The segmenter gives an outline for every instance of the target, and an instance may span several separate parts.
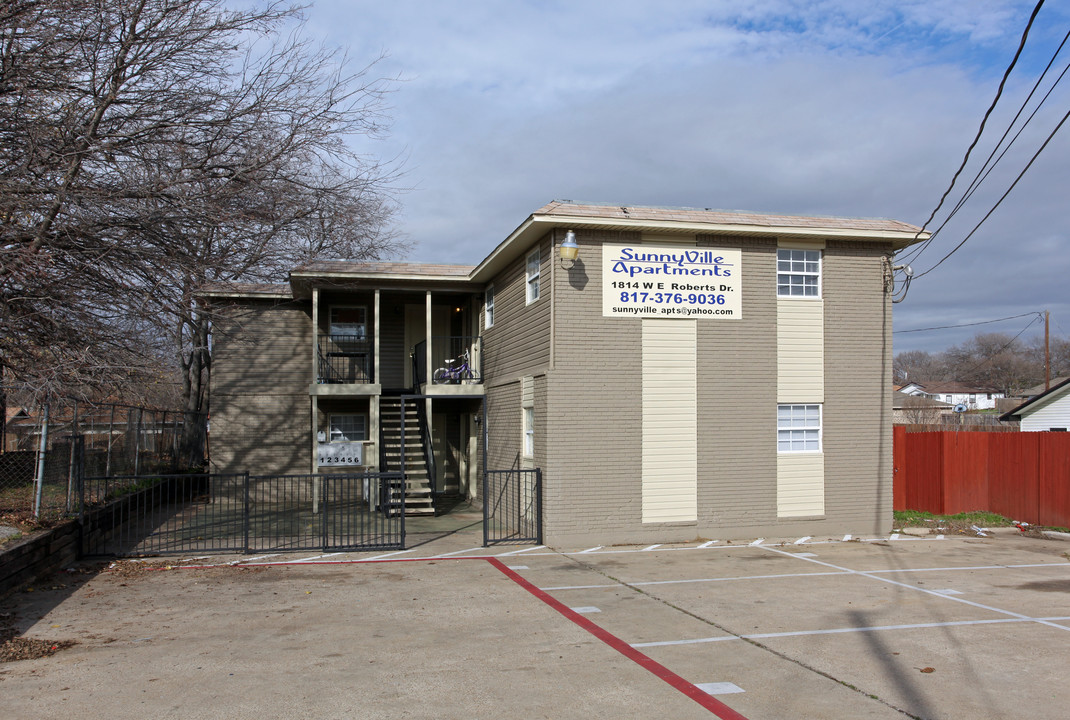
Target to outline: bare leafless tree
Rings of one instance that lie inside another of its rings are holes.
[[[203,411],[208,358],[208,319],[197,306],[194,293],[207,281],[280,280],[293,265],[317,257],[373,259],[398,249],[388,227],[394,208],[396,165],[372,159],[354,149],[353,138],[378,137],[385,130],[384,97],[392,84],[371,74],[375,65],[352,71],[344,55],[302,40],[298,10],[279,1],[234,11],[218,0],[9,0],[0,11],[0,308],[5,331],[0,338],[0,363],[25,381],[53,384],[91,383],[139,370],[157,373],[170,362],[180,376],[188,411]]]

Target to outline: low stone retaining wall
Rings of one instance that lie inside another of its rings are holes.
[[[42,534],[11,543],[3,547],[0,557],[0,599],[21,586],[62,568],[67,567],[77,560],[80,550],[80,529],[78,520],[70,520]]]

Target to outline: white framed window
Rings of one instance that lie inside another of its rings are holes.
[[[540,296],[540,279],[541,257],[539,248],[537,248],[527,256],[526,265],[527,280],[526,284],[526,288],[527,305],[535,302]]]
[[[329,417],[329,442],[361,441],[366,440],[366,418],[364,414],[337,414],[331,413]]]
[[[363,306],[332,306],[329,311],[329,334],[333,336],[347,336],[364,340],[367,336],[367,308]]]
[[[946,393],[945,398],[945,402],[949,404],[951,404],[953,401],[952,395]]]
[[[523,455],[526,457],[534,457],[534,444],[535,416],[534,407],[523,407]]]
[[[485,312],[485,328],[491,328],[494,323],[494,288],[492,284],[485,291],[485,298],[484,302]]]
[[[817,298],[821,295],[821,250],[777,249],[777,296],[784,297]]]
[[[783,404],[777,406],[777,449],[779,453],[822,452],[822,413],[820,404]]]

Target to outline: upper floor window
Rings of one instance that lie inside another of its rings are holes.
[[[485,290],[485,300],[484,304],[485,308],[485,328],[489,328],[493,326],[494,322],[494,289],[492,285]]]
[[[527,256],[526,266],[527,272],[527,288],[526,295],[528,304],[535,302],[540,297],[540,270],[541,262],[540,251],[537,247],[532,253]]]
[[[333,336],[348,336],[362,339],[366,338],[366,323],[367,313],[365,307],[341,306],[332,306],[330,311],[329,334]]]
[[[777,250],[777,295],[783,297],[820,297],[821,250],[781,249]]]

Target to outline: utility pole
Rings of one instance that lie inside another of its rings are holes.
[[[1049,327],[1050,311],[1045,310],[1045,391],[1049,390],[1051,385],[1050,345],[1049,344]]]

